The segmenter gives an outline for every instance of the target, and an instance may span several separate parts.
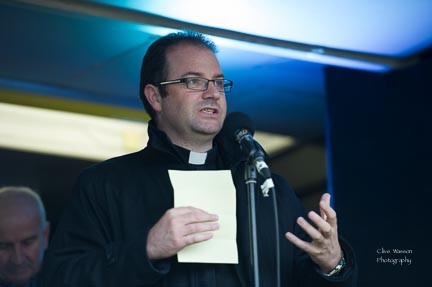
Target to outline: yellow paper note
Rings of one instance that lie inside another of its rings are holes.
[[[213,214],[217,214],[219,218],[220,229],[214,232],[214,237],[207,241],[190,245],[180,251],[177,255],[179,262],[210,263],[227,263],[238,264],[238,257],[236,239],[236,193],[230,170],[204,171],[185,171],[169,170],[169,174],[174,191],[174,207],[192,206]]]

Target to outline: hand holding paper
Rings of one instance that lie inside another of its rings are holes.
[[[218,216],[213,214],[210,214],[200,209],[192,207],[179,207],[168,210],[150,231],[147,240],[147,252],[149,259],[156,260],[170,257],[178,253],[178,251],[191,244],[208,240],[213,237],[212,231],[219,229]]]

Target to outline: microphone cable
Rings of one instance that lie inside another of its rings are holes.
[[[275,227],[275,239],[276,259],[276,287],[280,287],[281,285],[281,278],[280,269],[281,271],[280,264],[280,241],[279,224],[279,220],[277,202],[275,189],[273,186],[271,189],[273,200],[274,219]]]

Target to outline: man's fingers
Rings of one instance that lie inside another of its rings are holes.
[[[201,209],[193,207],[187,206],[189,207],[179,207],[173,208],[167,211],[168,215],[173,218],[184,217],[187,221],[192,222],[213,221],[214,221],[218,220],[218,216],[215,214],[211,214]]]
[[[170,257],[186,246],[197,242],[201,242],[213,238],[213,231],[219,229],[218,216],[197,208],[191,207],[178,207],[169,209],[150,230],[147,239],[147,252],[150,259],[158,259]]]
[[[201,233],[195,233],[184,237],[184,240],[185,246],[191,245],[192,244],[201,242],[206,241],[212,238],[213,238],[213,233],[207,232],[203,232]]]
[[[199,222],[207,222],[216,221],[220,218],[215,214],[211,214],[201,209],[196,208],[192,207],[179,207],[171,209],[166,213],[170,212],[169,216],[174,219],[176,218],[180,220],[182,224],[189,224]]]
[[[320,203],[326,204],[330,205],[330,194],[328,193],[324,193],[321,198],[320,201]],[[321,206],[320,207],[320,213],[321,217],[325,220],[327,220],[327,216],[325,212]]]
[[[336,227],[337,225],[337,215],[335,210],[325,201],[320,201],[320,209],[325,215],[326,216],[325,219],[332,227]]]
[[[332,226],[315,212],[312,211],[308,213],[308,216],[312,222],[316,225],[320,232],[326,237],[330,236],[332,231]]]
[[[324,202],[328,205],[330,205],[330,203],[331,195],[328,193],[324,193],[321,198],[321,201]]]
[[[219,223],[215,222],[205,222],[203,223],[195,223],[186,225],[184,231],[184,236],[185,236],[196,233],[200,233],[210,231],[214,231],[219,229]]]
[[[297,222],[308,235],[314,240],[318,241],[322,241],[323,239],[323,235],[314,227],[302,217],[297,218]]]
[[[217,215],[204,212],[190,212],[192,213],[188,213],[184,214],[182,218],[183,222],[185,225],[190,224],[204,222],[214,222],[218,220],[219,219]]]
[[[292,233],[291,232],[287,232],[285,235],[286,238],[293,244],[302,250],[309,254],[318,252],[316,247],[315,247],[311,244],[308,242],[302,240]]]
[[[168,210],[164,216],[167,220],[167,222],[172,230],[177,230],[180,236],[182,236],[198,232],[216,230],[218,227],[217,222],[219,219],[217,215],[208,213],[205,211],[197,208],[191,207],[179,207]],[[214,223],[209,225],[203,223]]]
[[[312,238],[312,242],[303,241],[293,234],[289,232],[286,233],[286,238],[293,244],[308,254],[315,263],[319,265],[321,269],[325,272],[334,268],[336,260],[340,260],[340,246],[338,242],[336,213],[330,205],[330,194],[324,194],[319,204],[320,208],[320,215],[314,211],[308,212],[308,217],[312,223],[307,222],[304,218],[300,217],[296,221],[302,229]]]
[[[292,233],[291,232],[287,232],[285,235],[288,240],[293,244],[299,248],[305,251],[307,251],[304,249],[307,249],[307,242],[306,242],[302,240]]]
[[[212,238],[213,236],[211,232],[219,229],[219,223],[216,221],[219,219],[217,215],[208,213],[204,210],[192,207],[179,207],[173,209],[173,220],[172,222],[174,231],[177,230],[179,238],[177,239],[184,243],[180,245],[188,245],[196,242],[200,242]]]

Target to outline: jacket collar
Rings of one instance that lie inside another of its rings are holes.
[[[173,144],[167,134],[158,128],[153,120],[151,120],[148,126],[148,130],[149,140],[147,146],[152,149],[154,149],[167,155],[173,160],[177,162],[185,164],[189,164],[189,157],[191,151],[182,147]],[[220,161],[218,158],[220,156],[219,147],[214,144],[213,148],[207,152],[207,156],[206,161],[204,165],[207,165],[209,163],[214,163]]]

